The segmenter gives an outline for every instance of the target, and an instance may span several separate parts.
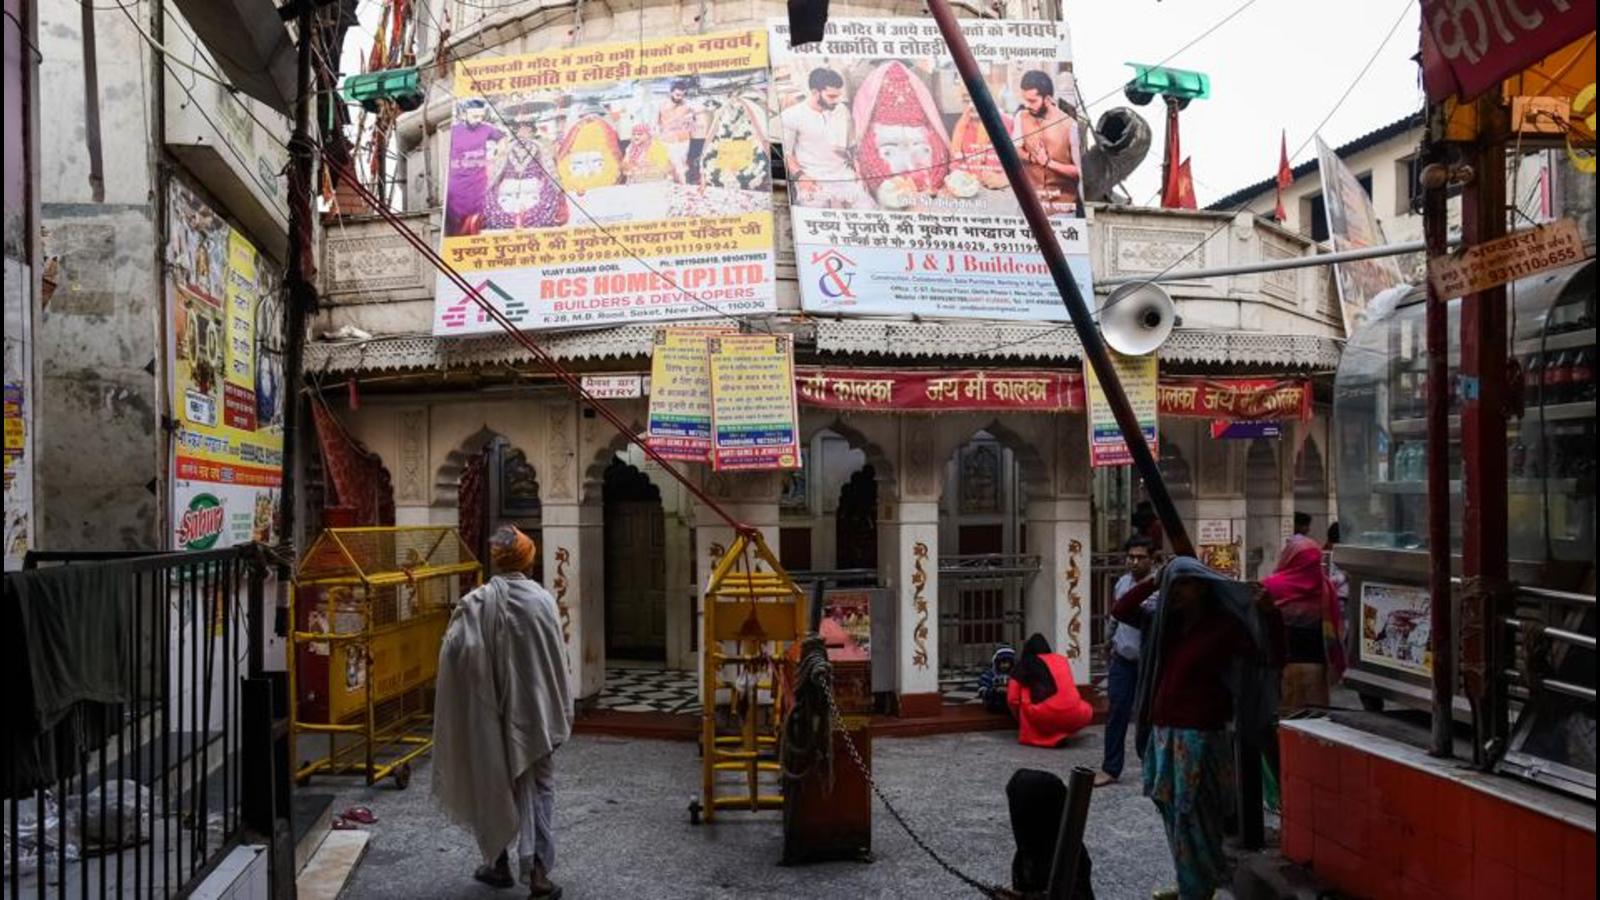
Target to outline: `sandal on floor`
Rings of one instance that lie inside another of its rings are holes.
[[[343,818],[352,821],[368,825],[377,823],[377,818],[373,812],[368,808],[361,806],[357,806],[346,810],[343,814]]]
[[[493,866],[486,864],[479,866],[472,877],[476,880],[493,888],[503,889],[515,886],[515,879],[509,872],[499,871]]]

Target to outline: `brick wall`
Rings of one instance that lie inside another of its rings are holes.
[[[1533,811],[1457,781],[1351,747],[1282,728],[1280,735],[1282,770],[1282,851],[1291,861],[1310,866],[1321,881],[1355,897],[1458,898],[1562,898],[1580,900],[1596,897],[1595,832]]]

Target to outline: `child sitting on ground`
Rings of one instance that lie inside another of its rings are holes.
[[[1004,713],[1009,711],[1007,696],[1009,682],[1012,670],[1016,660],[1016,653],[1010,646],[1002,645],[997,648],[992,657],[990,667],[980,676],[978,684],[978,698],[989,712]]]

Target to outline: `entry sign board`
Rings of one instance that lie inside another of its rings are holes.
[[[1451,255],[1437,258],[1429,262],[1429,278],[1441,301],[1488,289],[1550,269],[1575,263],[1585,258],[1583,239],[1576,221],[1562,219],[1477,245]]]
[[[801,465],[793,357],[792,335],[733,335],[711,336],[707,342],[710,361],[712,417],[712,464],[718,470],[795,469]]]
[[[1143,436],[1153,456],[1157,454],[1158,360],[1157,356],[1125,356],[1108,350],[1124,391],[1140,424]],[[1085,366],[1085,376],[1089,413],[1091,467],[1100,467],[1132,464],[1132,459],[1104,392],[1092,366]]]

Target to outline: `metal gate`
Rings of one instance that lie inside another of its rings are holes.
[[[1024,597],[1031,580],[1041,569],[1038,555],[1006,554],[985,554],[966,556],[941,556],[939,567],[939,654],[941,678],[959,678],[987,666],[997,645],[1004,643],[1018,648],[1025,637]]]

